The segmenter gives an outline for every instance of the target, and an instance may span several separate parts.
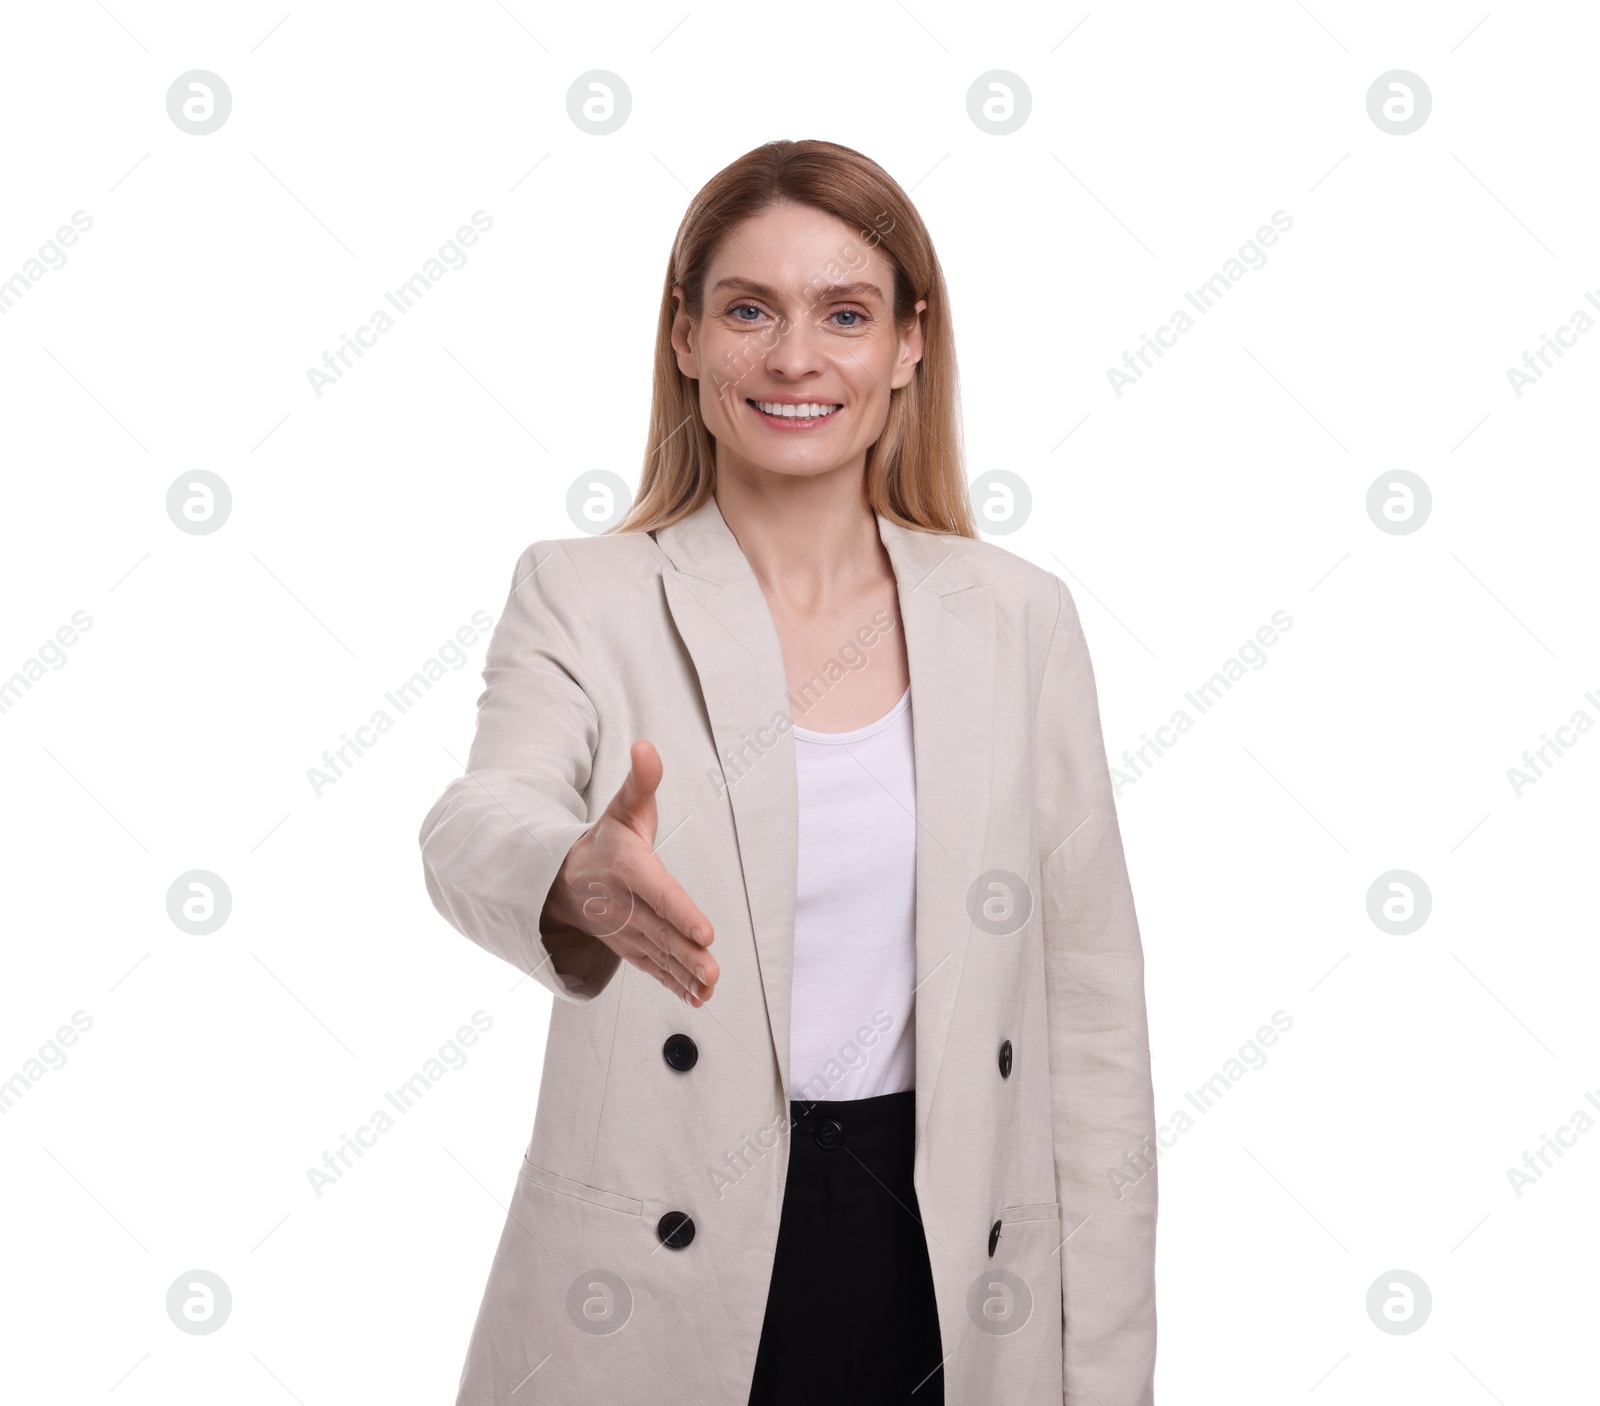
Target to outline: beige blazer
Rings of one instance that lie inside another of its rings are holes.
[[[467,774],[450,783],[424,819],[420,839],[427,892],[451,925],[555,993],[536,1117],[468,1351],[457,1406],[604,1401],[620,1406],[748,1406],[787,1177],[791,975],[798,825],[791,709],[780,643],[758,582],[714,501],[659,532],[537,542],[523,553],[488,652]],[[896,577],[913,695],[916,820],[915,1183],[935,1286],[948,1406],[1151,1406],[1156,1337],[1154,1124],[1141,945],[1104,751],[1092,668],[1074,602],[1062,580],[989,542],[906,529],[877,518]],[[598,942],[551,954],[537,921],[559,863],[625,779],[631,743],[643,737],[663,756],[657,852],[713,923],[720,978],[711,1001],[694,1010]],[[871,1059],[872,1027],[838,1061]],[[819,1401],[828,1397],[826,1344],[818,1344]],[[841,668],[861,660],[860,641],[840,641]]]

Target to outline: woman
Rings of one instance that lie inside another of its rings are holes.
[[[536,1121],[469,1349],[458,1402],[783,1403],[1152,1403],[1156,1184],[1141,946],[1110,785],[1091,666],[1072,599],[1059,578],[975,537],[959,453],[954,349],[945,286],[924,225],[900,187],[868,158],[832,143],[780,141],[756,149],[710,180],[686,213],[670,259],[659,324],[650,448],[634,508],[613,534],[528,547],[490,644],[469,769],[432,806],[420,835],[428,893],[453,926],[555,993]]]

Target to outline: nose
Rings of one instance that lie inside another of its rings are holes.
[[[811,326],[806,313],[796,319],[785,317],[774,345],[767,350],[764,359],[764,367],[775,376],[794,381],[803,380],[807,375],[824,370],[827,364],[822,345],[825,332]]]

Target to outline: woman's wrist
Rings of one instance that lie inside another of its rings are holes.
[[[575,935],[589,936],[579,924],[582,915],[581,906],[574,902],[570,877],[575,858],[588,839],[588,831],[573,844],[564,858],[550,887],[540,917],[539,925],[541,936],[556,937]]]

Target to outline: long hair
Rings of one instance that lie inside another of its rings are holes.
[[[880,249],[894,268],[894,322],[903,333],[915,321],[914,303],[926,298],[923,314],[924,352],[908,384],[892,391],[885,429],[867,452],[865,490],[872,509],[904,528],[976,537],[962,452],[957,374],[951,317],[943,276],[925,225],[901,186],[875,162],[850,148],[822,140],[776,140],[752,150],[716,174],[692,200],[679,227],[669,259],[658,322],[649,435],[638,493],[626,517],[611,531],[651,531],[676,521],[701,507],[714,491],[714,442],[700,414],[698,382],[680,372],[670,336],[676,313],[672,289],[681,286],[688,314],[697,324],[703,315],[706,274],[722,239],[745,219],[781,202],[805,205],[830,214],[858,232],[862,244]]]

